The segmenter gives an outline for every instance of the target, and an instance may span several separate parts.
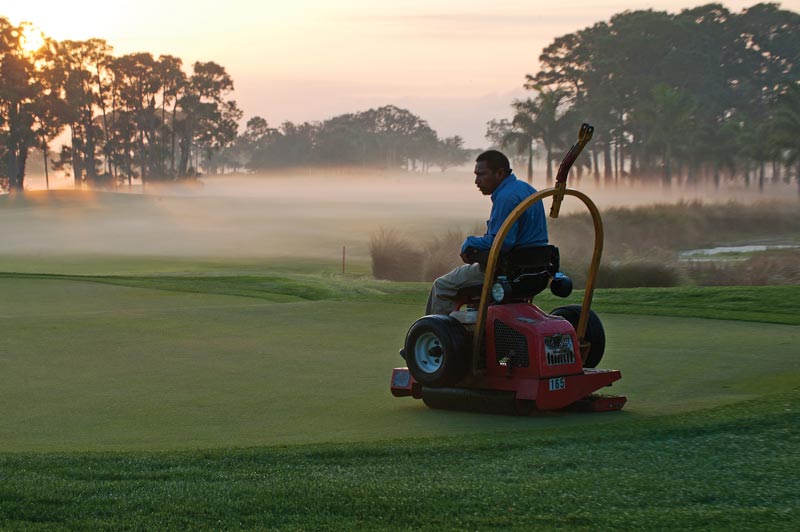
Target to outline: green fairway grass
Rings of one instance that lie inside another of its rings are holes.
[[[366,443],[150,453],[143,452],[0,454],[0,528],[20,530],[434,530],[795,530],[800,514],[800,496],[797,487],[800,397],[797,391],[686,414],[629,419],[624,423],[550,427],[533,426],[513,432]]]
[[[0,262],[20,268],[0,274],[0,530],[280,530],[666,529],[793,530],[800,516],[796,485],[800,365],[797,360],[799,287],[759,287],[599,290],[594,297],[609,339],[602,367],[620,368],[624,378],[608,391],[629,396],[623,412],[590,414],[549,413],[523,418],[428,410],[419,400],[392,398],[388,389],[391,368],[403,364],[397,353],[409,325],[421,314],[428,288],[426,284],[375,282],[358,271],[342,276],[333,264],[283,261],[201,262],[152,258],[129,263],[109,257],[87,276],[78,256],[73,264],[5,256]],[[577,292],[565,301],[547,295],[538,299],[544,309],[581,301]]]
[[[612,389],[631,396],[624,413],[597,416],[552,414],[526,419],[429,411],[418,400],[392,398],[387,391],[391,368],[403,364],[397,353],[409,325],[420,315],[426,292],[425,285],[367,281],[302,274],[80,277],[6,273],[0,276],[0,337],[3,343],[0,370],[0,450],[169,449],[371,440],[478,432],[509,431],[585,423],[615,423],[631,418],[706,408],[786,389],[800,377],[795,355],[798,326],[775,323],[680,318],[689,306],[701,315],[713,313],[716,304],[747,300],[751,289],[707,290],[707,298],[695,298],[691,290],[631,291],[634,314],[603,314],[609,342],[603,366],[621,369],[625,378]],[[599,312],[605,297],[613,309],[623,291],[598,291]],[[641,314],[658,299],[661,314],[673,309],[679,317]],[[564,302],[545,298],[543,306],[548,309]],[[771,306],[778,307],[779,292],[764,290],[776,300]]]

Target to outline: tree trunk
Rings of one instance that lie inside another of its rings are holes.
[[[178,172],[178,175],[182,177],[186,177],[188,172],[188,167],[191,156],[193,133],[193,125],[191,116],[187,116],[184,120],[181,136],[179,142],[180,156]]]
[[[765,175],[765,162],[761,161],[759,164],[758,185],[759,192],[763,192],[764,187]]]
[[[111,166],[114,177],[115,186],[117,186],[119,179],[119,162],[116,156],[112,156],[117,149],[116,143],[113,143],[107,151],[109,155],[113,160]],[[111,116],[115,127],[118,119],[117,112],[117,98],[116,91],[112,90]]]
[[[551,145],[547,143],[546,148],[547,156],[547,165],[546,180],[547,188],[551,186],[553,178],[552,171],[552,152]]]
[[[156,150],[156,146],[161,146],[157,136],[157,115],[155,107],[155,97],[151,99],[148,125],[148,134],[147,138],[148,142],[147,151],[148,170],[151,177],[163,177],[158,174],[163,171],[163,166]]]
[[[798,196],[800,196],[800,160],[798,160],[797,167],[796,181],[798,186]]]
[[[159,145],[161,148],[159,156],[161,171],[164,172],[164,166],[163,154],[165,142],[165,137],[164,139],[166,124],[166,104],[167,100],[166,87],[166,82],[163,86],[162,97],[162,114],[160,126]],[[162,180],[167,176],[161,175]]]
[[[613,176],[612,171],[611,150],[610,143],[606,143],[603,148],[604,160],[604,180],[607,184],[612,180]]]
[[[139,141],[138,141],[140,168],[141,175],[140,176],[142,184],[143,186],[147,177],[147,168],[146,153],[144,143],[144,133],[140,128],[139,135]]]
[[[46,189],[49,190],[49,182],[48,163],[47,159],[48,147],[46,142],[43,138],[42,150],[43,154],[43,159],[46,181]]]
[[[190,152],[191,147],[188,138],[182,137],[179,142],[180,152],[180,156],[178,170],[178,175],[182,177],[187,177]]]
[[[532,185],[533,173],[533,141],[529,145],[528,155],[527,178],[528,183]]]
[[[133,163],[131,154],[131,150],[130,139],[126,137],[125,143],[124,150],[125,148],[124,159],[125,167],[128,180],[129,189],[132,188],[132,183]]]
[[[664,168],[663,173],[663,183],[667,186],[671,186],[672,177],[671,172],[671,166],[670,161],[671,157],[669,148],[667,147],[662,152]]]
[[[17,180],[18,172],[18,162],[17,158],[18,154],[18,143],[16,131],[16,126],[18,114],[18,107],[16,103],[12,102],[8,105],[8,132],[5,138],[6,162],[7,168],[6,170],[9,181],[9,187],[11,191],[22,191],[22,184]]]
[[[593,164],[593,172],[595,183],[599,185],[600,177],[598,159],[598,154],[596,149],[592,147],[591,151]]]
[[[170,126],[171,146],[171,163],[170,167],[171,171],[171,175],[174,180],[175,176],[175,156],[176,150],[175,139],[176,139],[175,132],[175,125],[177,109],[177,97],[175,103],[173,107],[172,118],[172,122]]]
[[[22,141],[19,147],[19,151],[17,155],[18,160],[17,165],[17,183],[20,191],[24,190],[24,182],[26,166],[27,159],[29,150],[27,145]]]
[[[96,166],[95,153],[96,145],[94,135],[94,130],[91,111],[91,109],[84,114],[86,143],[85,144],[85,154],[84,159],[87,178],[92,184],[96,183]]]
[[[111,170],[110,157],[108,151],[109,144],[108,133],[108,123],[105,106],[103,104],[101,108],[103,120],[103,145],[102,152],[104,155],[105,159],[103,162],[104,172],[110,174]]]
[[[71,127],[72,163],[74,186],[76,188],[80,188],[83,178],[82,150],[80,144],[76,129],[77,126],[73,124]]]
[[[9,187],[11,191],[22,191],[22,184],[18,182],[17,177],[18,173],[17,166],[18,165],[17,158],[17,150],[13,143],[7,151],[6,158],[7,156],[7,173],[9,180]]]

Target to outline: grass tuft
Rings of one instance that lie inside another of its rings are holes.
[[[656,263],[650,263],[642,261],[624,264],[611,264],[601,265],[598,273],[597,282],[597,288],[625,288],[648,287],[670,287],[677,286],[680,281],[680,276],[674,268],[668,265]]]
[[[431,282],[460,265],[463,264],[458,253],[465,238],[465,236],[461,231],[449,230],[438,236],[434,236],[425,246],[422,273],[422,281]]]
[[[417,249],[407,240],[398,235],[394,230],[381,228],[378,232],[372,235],[369,246],[369,251],[372,262],[372,274],[377,279],[397,281],[420,281],[423,253]]]
[[[688,274],[695,283],[706,286],[742,286],[775,285],[795,285],[800,284],[800,250],[780,250],[757,253],[743,260],[697,261],[688,261],[686,267]]]

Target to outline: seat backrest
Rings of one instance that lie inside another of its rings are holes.
[[[521,246],[501,255],[499,259],[496,274],[506,276],[512,288],[512,299],[530,299],[548,287],[549,280],[560,270],[560,259],[558,247],[551,245],[543,246]],[[477,285],[463,288],[457,293],[455,299],[462,302],[472,301],[480,298],[482,283]],[[475,262],[480,262],[485,270],[488,251],[482,251],[472,250],[472,257]]]
[[[558,248],[552,245],[544,246],[526,246],[515,248],[505,255],[502,270],[508,279],[513,291],[513,298],[524,299],[532,298],[546,288],[550,279],[557,273],[560,267],[560,258]]]
[[[559,270],[560,266],[560,255],[557,247],[552,245],[546,245],[544,246],[523,246],[512,249],[510,252],[506,253],[502,259],[502,270],[509,280],[513,282],[517,278],[522,275],[545,273],[552,278]]]

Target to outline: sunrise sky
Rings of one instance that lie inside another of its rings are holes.
[[[525,74],[538,71],[538,54],[555,37],[578,30],[627,9],[655,9],[675,11],[709,2],[677,0],[494,0],[405,0],[401,2],[380,2],[373,0],[300,0],[288,1],[204,0],[90,0],[25,2],[2,0],[0,14],[13,22],[30,21],[56,39],[105,38],[119,54],[140,51],[180,56],[188,66],[196,60],[220,62],[232,74],[236,87],[234,95],[247,118],[260,114],[274,126],[283,121],[323,120],[333,115],[391,103],[407,108],[426,119],[443,136],[462,134],[470,148],[484,146],[485,121],[510,115],[509,105],[513,98],[526,95],[521,87]],[[757,1],[724,1],[728,8],[737,11]],[[783,8],[800,11],[800,0],[780,2]]]

